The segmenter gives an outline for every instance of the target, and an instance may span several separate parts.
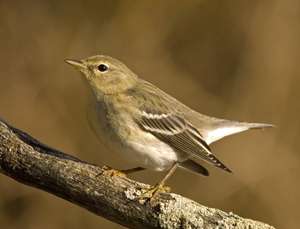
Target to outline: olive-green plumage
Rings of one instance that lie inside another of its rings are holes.
[[[107,56],[98,55],[80,61],[70,60],[66,61],[76,67],[79,71],[83,73],[93,91],[93,104],[89,113],[89,119],[92,127],[103,142],[112,147],[120,153],[125,155],[128,160],[135,162],[138,167],[147,168],[159,171],[170,170],[175,164],[183,167],[187,169],[203,175],[208,175],[207,170],[200,164],[193,161],[195,159],[200,159],[226,171],[230,172],[230,170],[212,154],[209,144],[226,136],[253,128],[263,128],[272,126],[268,124],[249,123],[230,121],[211,117],[198,113],[175,99],[152,84],[141,79],[125,65],[119,61]]]

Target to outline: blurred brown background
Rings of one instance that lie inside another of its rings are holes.
[[[205,114],[229,119],[273,123],[277,125],[276,129],[250,132],[230,137],[211,146],[215,153],[235,172],[231,175],[210,167],[212,177],[202,178],[178,169],[168,183],[174,191],[209,206],[233,212],[245,217],[260,220],[281,228],[299,228],[299,216],[300,186],[299,182],[300,164],[299,118],[300,74],[300,0],[223,1],[219,0],[149,1],[116,0],[112,1],[12,1],[0,0],[0,116],[19,128],[25,130],[44,142],[88,161],[100,164],[107,164],[117,168],[127,168],[118,158],[103,149],[87,125],[85,109],[88,90],[84,86],[79,73],[63,62],[64,58],[81,58],[96,54],[106,54],[120,59],[143,78],[150,81],[193,108]],[[20,184],[4,176],[0,176],[0,228],[7,229],[117,228],[121,227],[51,195]],[[134,175],[134,179],[153,184],[164,174],[147,171]]]

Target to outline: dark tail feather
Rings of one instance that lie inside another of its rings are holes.
[[[190,159],[189,159],[185,161],[184,161],[180,163],[179,162],[179,167],[180,167],[194,173],[203,175],[204,176],[209,176],[209,173],[207,169],[201,165]]]

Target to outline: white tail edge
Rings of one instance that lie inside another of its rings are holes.
[[[254,129],[263,129],[267,128],[276,127],[275,126],[271,124],[257,123],[237,122],[231,121],[226,121],[224,120],[221,122],[213,128],[212,128],[205,133],[204,134],[204,138],[208,145],[227,136],[242,132],[247,130]]]

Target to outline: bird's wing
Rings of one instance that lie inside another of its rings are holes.
[[[212,164],[217,167],[222,169],[228,172],[232,172],[212,154],[210,148],[201,135],[197,129],[190,123],[181,116],[179,112],[167,111],[165,107],[163,111],[159,109],[165,106],[156,106],[155,103],[151,103],[151,108],[146,105],[150,103],[144,103],[140,109],[140,113],[139,118],[134,119],[140,127],[144,130],[152,134],[169,145],[176,150],[187,154],[203,160]]]
[[[136,103],[137,112],[135,112],[134,119],[141,129],[152,134],[169,145],[178,152],[186,154],[205,161],[228,172],[232,172],[228,168],[213,155],[210,148],[197,128],[186,118],[186,114],[193,111],[172,97],[148,82],[140,80],[138,86],[127,92],[129,97]]]

